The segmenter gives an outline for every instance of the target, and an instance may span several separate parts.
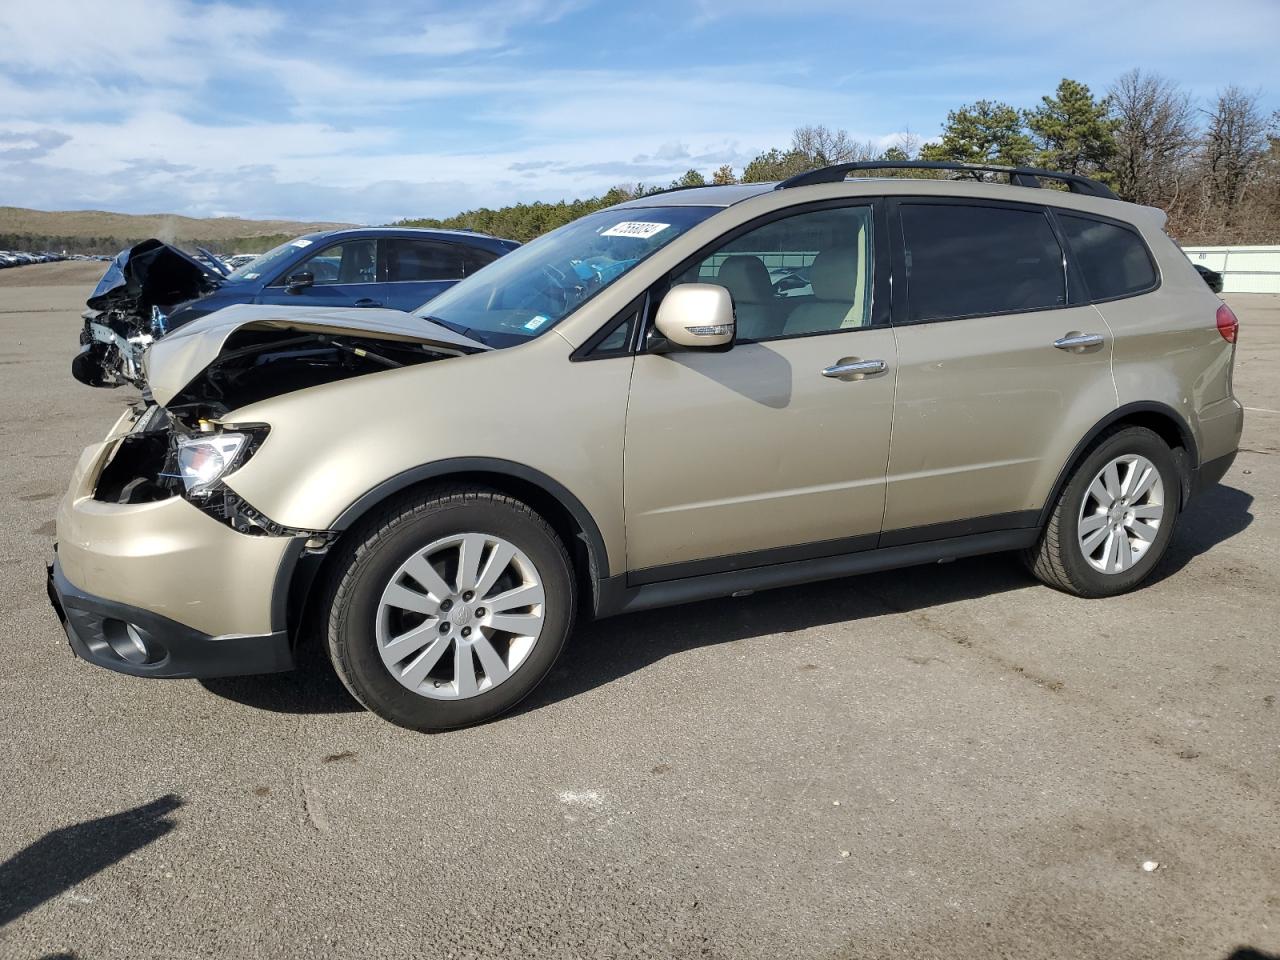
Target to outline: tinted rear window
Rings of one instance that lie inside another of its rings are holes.
[[[906,203],[900,207],[905,246],[909,318],[913,321],[1018,312],[1066,305],[1066,290],[1062,251],[1046,215],[1039,211],[981,206]]]
[[[1083,276],[1091,298],[1095,300],[1116,298],[1136,294],[1152,288],[1156,282],[1156,273],[1144,243],[1132,231],[1114,224],[1088,218],[1058,214],[1074,261]]]
[[[385,279],[389,282],[456,280],[461,279],[465,274],[463,259],[465,248],[453,243],[411,239],[389,239],[383,241],[383,253],[386,262]]]

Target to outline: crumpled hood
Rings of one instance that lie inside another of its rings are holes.
[[[328,308],[257,305],[234,305],[217,311],[181,327],[151,345],[145,359],[146,378],[152,396],[158,404],[167,405],[221,355],[228,339],[239,330],[291,331],[364,337],[418,344],[460,354],[490,350],[488,346],[430,321],[398,310],[370,308]]]
[[[144,313],[154,306],[167,306],[198,297],[220,287],[223,277],[212,267],[204,264],[175,247],[156,239],[149,239],[117,254],[86,303],[90,309],[105,310],[115,304],[125,302],[134,303]]]

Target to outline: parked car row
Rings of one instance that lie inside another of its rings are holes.
[[[81,255],[82,254],[71,255],[49,252],[0,251],[0,269],[40,263],[53,262],[69,260],[109,260],[110,257]]]
[[[646,196],[587,215],[524,246],[472,234],[384,229],[308,234],[226,275],[156,240],[120,255],[95,293],[79,375],[139,383],[144,399],[81,457],[59,511],[48,591],[77,655],[134,676],[203,677],[289,670],[299,643],[317,637],[352,695],[383,718],[414,730],[446,729],[484,721],[516,705],[552,668],[577,620],[978,554],[1015,550],[1042,583],[1081,597],[1109,597],[1141,586],[1161,562],[1187,500],[1222,477],[1237,454],[1244,410],[1231,391],[1238,323],[1165,232],[1162,211],[1120,201],[1105,184],[1069,173],[934,163],[888,165],[1005,174],[1010,182],[866,177],[879,164],[840,164],[783,181],[685,189]],[[1050,177],[1069,190],[1038,189]]]

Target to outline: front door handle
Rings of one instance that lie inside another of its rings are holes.
[[[357,299],[354,303],[354,307],[367,308],[381,307],[382,306],[381,302],[368,298]]]
[[[823,369],[821,373],[825,377],[846,380],[859,379],[863,377],[883,373],[888,368],[884,360],[859,360],[855,358],[845,358],[833,365]]]
[[[1102,345],[1104,341],[1104,336],[1096,334],[1086,334],[1073,332],[1054,341],[1052,345],[1056,348],[1069,351],[1080,352],[1088,348]]]

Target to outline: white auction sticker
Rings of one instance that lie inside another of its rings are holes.
[[[600,236],[614,236],[647,239],[668,228],[671,224],[651,222],[625,221],[617,224],[601,233]]]
[[[311,245],[313,241],[306,239],[297,239],[291,242],[291,245],[300,248],[304,248]]]

